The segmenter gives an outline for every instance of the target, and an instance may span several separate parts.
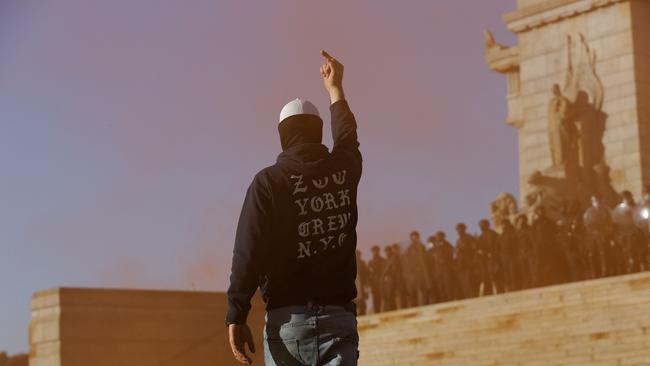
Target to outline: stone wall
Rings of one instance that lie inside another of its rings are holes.
[[[237,365],[232,356],[228,344],[225,322],[226,298],[225,293],[170,291],[93,289],[75,288],[57,288],[34,293],[32,301],[32,320],[30,326],[30,366],[166,366]],[[261,348],[263,320],[263,304],[256,297],[249,319],[259,349],[254,358],[255,365],[263,364]]]
[[[361,365],[470,365],[474,366],[519,365],[523,366],[546,365],[596,366],[603,365],[650,365],[650,272],[529,290],[366,316],[359,319]]]

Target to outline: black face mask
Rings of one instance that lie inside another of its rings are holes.
[[[314,115],[300,114],[288,117],[281,122],[278,126],[278,130],[280,135],[281,144],[283,151],[289,148],[300,144],[309,143],[322,143],[322,133],[323,123],[321,118]]]

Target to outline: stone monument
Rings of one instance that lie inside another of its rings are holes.
[[[490,31],[486,31],[485,58],[491,69],[507,75],[508,85],[508,116],[505,122],[519,130],[519,168],[521,201],[529,212],[542,205],[551,214],[557,214],[565,201],[579,200],[585,208],[592,196],[597,196],[611,207],[619,200],[618,192],[629,190],[638,198],[644,186],[650,183],[650,0],[517,0],[518,9],[503,16],[507,28],[518,35],[518,44],[508,47],[498,43]]]

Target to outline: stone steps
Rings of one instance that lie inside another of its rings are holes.
[[[517,365],[650,365],[650,272],[595,280],[452,302],[359,317],[361,365],[468,365],[472,366]],[[228,348],[226,328],[223,323],[226,309],[225,293],[58,288],[39,292],[33,295],[30,331],[30,362],[31,366],[195,365],[236,365]],[[261,331],[263,324],[263,306],[257,297],[249,319],[259,350],[254,358],[255,364],[262,365]]]
[[[650,272],[528,290],[365,316],[359,318],[361,365],[601,365],[650,365]]]

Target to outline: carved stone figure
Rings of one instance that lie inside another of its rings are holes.
[[[575,148],[577,137],[577,132],[570,118],[570,101],[563,95],[559,85],[554,83],[552,90],[553,96],[549,103],[549,115],[548,119],[549,123],[548,127],[550,148],[553,166],[556,167],[566,167],[570,162],[569,160]]]
[[[595,51],[590,48],[583,34],[578,33],[577,35],[567,35],[566,51],[567,61],[567,71],[565,75],[565,80],[564,91],[570,101],[575,102],[578,96],[581,91],[586,92],[595,109],[601,110],[604,97],[604,89],[596,71],[597,60]]]
[[[486,50],[502,50],[507,48],[507,47],[496,42],[496,41],[492,32],[491,31],[486,29],[484,32],[485,44]]]
[[[552,88],[552,96],[548,108],[548,125],[549,147],[552,164],[546,170],[533,172],[528,181],[531,188],[526,196],[526,212],[535,212],[538,207],[543,207],[551,218],[559,218],[563,202],[577,200],[583,205],[588,204],[590,197],[595,194],[603,198],[605,202],[616,201],[618,196],[611,187],[609,169],[604,160],[604,149],[603,139],[607,115],[601,111],[604,93],[602,84],[596,72],[596,52],[590,48],[582,34],[567,35],[566,48],[566,71],[563,87],[556,83]]]
[[[539,208],[543,208],[550,217],[558,218],[564,201],[573,199],[579,194],[579,187],[563,177],[558,178],[547,176],[536,170],[529,178],[528,182],[533,189],[525,198],[526,208],[524,212],[528,213],[531,219],[534,219],[535,215]]]
[[[604,146],[602,141],[605,128],[606,115],[601,111],[604,98],[604,89],[601,81],[597,74],[596,69],[597,60],[595,51],[589,47],[583,34],[567,35],[566,49],[567,61],[567,70],[565,76],[564,93],[572,105],[572,120],[577,132],[576,150],[577,156],[577,165],[590,174],[593,167],[602,162],[604,153]]]
[[[496,198],[490,205],[490,209],[492,221],[494,223],[494,227],[499,230],[503,227],[503,222],[509,220],[511,223],[513,218],[517,215],[518,211],[517,202],[515,198],[512,194],[508,193],[500,193]]]

